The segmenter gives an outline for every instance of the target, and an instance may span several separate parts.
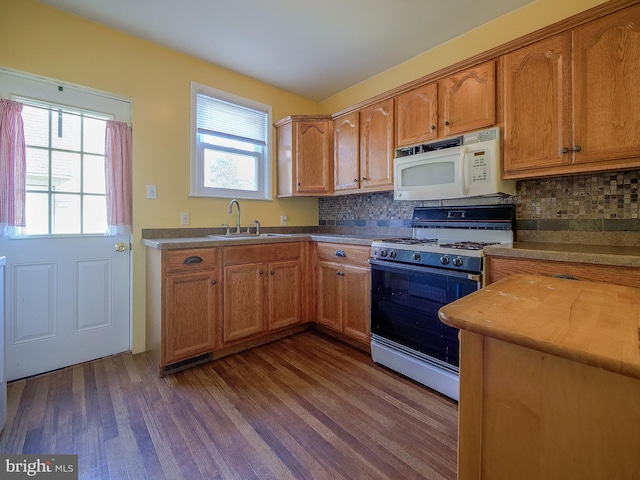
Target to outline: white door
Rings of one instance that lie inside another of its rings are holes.
[[[106,236],[105,151],[105,132],[107,119],[130,123],[131,102],[103,93],[0,69],[0,96],[22,102],[27,154],[26,205],[26,236],[0,239],[0,256],[6,256],[5,317],[6,372],[8,381],[125,351],[130,350],[130,236]]]
[[[85,237],[31,238],[2,241],[2,251],[7,256],[5,297],[6,311],[6,380],[13,380],[125,351],[130,350],[130,237]],[[125,250],[121,252],[115,250],[116,243],[123,243]]]

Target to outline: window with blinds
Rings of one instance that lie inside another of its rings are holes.
[[[256,199],[271,199],[270,177],[271,171],[268,152],[271,117],[271,110],[269,106],[261,104],[198,84],[194,82],[192,86],[191,98],[192,114],[192,158],[191,195],[198,196],[225,197]]]

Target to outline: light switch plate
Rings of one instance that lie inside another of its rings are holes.
[[[157,199],[157,190],[156,185],[147,185],[146,188],[147,199]]]

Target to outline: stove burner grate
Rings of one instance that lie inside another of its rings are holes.
[[[408,245],[436,244],[437,244],[438,239],[428,239],[406,238],[393,238],[389,239],[385,239],[384,242],[388,243]]]
[[[496,244],[496,242],[480,242],[466,241],[457,242],[445,243],[439,245],[440,247],[445,248],[457,249],[466,250],[472,250],[476,251],[481,250],[486,246]]]

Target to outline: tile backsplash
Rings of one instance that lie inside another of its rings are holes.
[[[631,171],[544,178],[518,181],[516,197],[501,199],[479,199],[465,203],[516,203],[518,240],[568,243],[609,244],[640,246],[640,207],[638,201],[638,182],[640,171]],[[407,235],[411,233],[409,222],[413,208],[417,206],[436,205],[440,202],[394,201],[392,191],[366,194],[325,197],[319,199],[319,224],[321,229],[336,231],[358,227],[379,234]],[[443,204],[460,204],[460,201],[443,202]]]

